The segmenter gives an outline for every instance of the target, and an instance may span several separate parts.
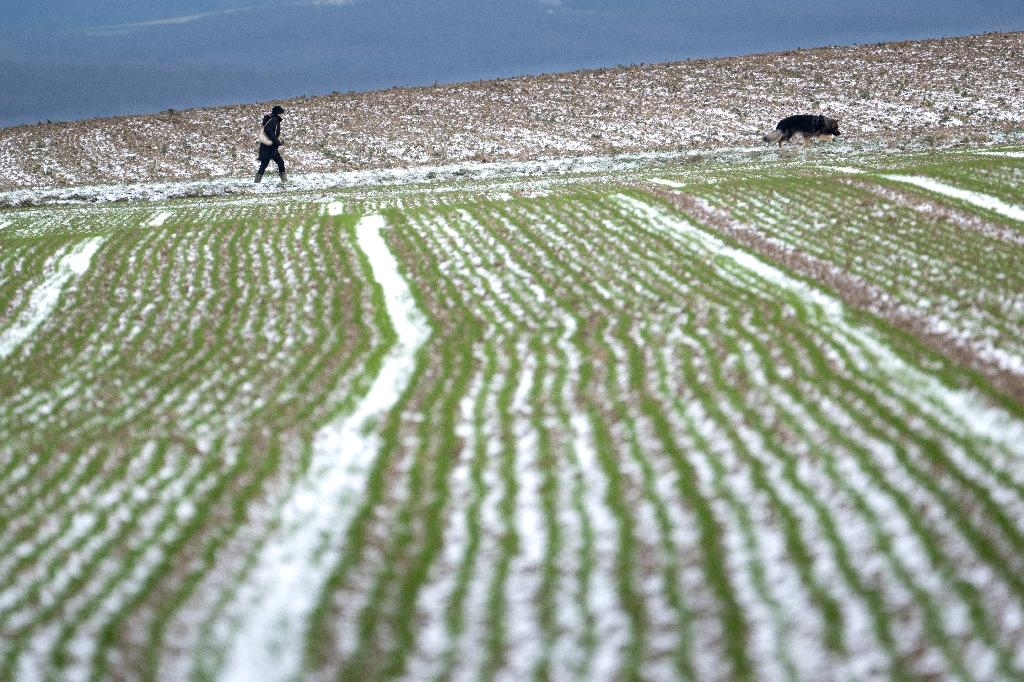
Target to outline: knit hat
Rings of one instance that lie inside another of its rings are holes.
[[[271,113],[273,115],[281,114],[285,113],[285,109],[278,105],[276,105],[272,108]]]

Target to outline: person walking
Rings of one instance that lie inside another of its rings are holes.
[[[285,111],[281,106],[274,105],[269,115],[264,113],[261,132],[259,136],[260,143],[259,148],[259,159],[260,165],[255,177],[255,183],[260,183],[264,173],[271,160],[275,161],[282,184],[287,181],[285,163],[279,152],[281,129],[281,125]]]

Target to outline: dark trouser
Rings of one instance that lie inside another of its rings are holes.
[[[279,172],[285,172],[285,163],[277,148],[263,145],[260,145],[259,158],[260,163],[258,171],[258,174],[263,174],[272,159],[277,166]]]

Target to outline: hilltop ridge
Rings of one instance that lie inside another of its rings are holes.
[[[289,110],[284,153],[293,173],[326,172],[443,164],[470,161],[525,160],[594,154],[712,148],[760,143],[760,135],[786,114],[813,111],[840,118],[847,138],[895,141],[909,137],[937,144],[983,140],[993,133],[1024,127],[1024,32],[826,48],[591,70],[455,84],[294,98],[280,102]],[[44,187],[243,177],[255,170],[255,126],[266,102],[0,129],[0,191]]]

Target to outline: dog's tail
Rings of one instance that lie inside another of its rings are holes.
[[[766,134],[762,138],[764,142],[774,143],[780,141],[783,135],[782,131],[776,129]]]

